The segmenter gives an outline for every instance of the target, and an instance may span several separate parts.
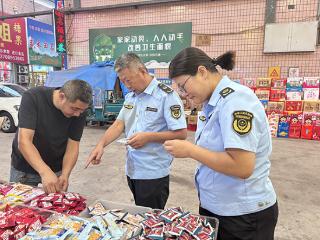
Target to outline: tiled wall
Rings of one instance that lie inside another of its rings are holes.
[[[194,46],[196,34],[212,34],[212,39],[211,46],[201,48],[214,58],[228,50],[234,50],[237,52],[236,69],[230,73],[233,78],[245,77],[256,77],[267,76],[268,66],[281,66],[281,76],[287,76],[288,67],[296,66],[300,67],[300,72],[302,76],[316,76],[320,75],[320,51],[318,46],[316,52],[300,53],[263,54],[264,28],[265,1],[261,0],[222,0],[218,1],[197,1],[166,4],[138,7],[137,9],[129,8],[107,10],[87,13],[80,13],[69,15],[67,19],[69,62],[71,67],[89,63],[89,37],[88,33],[90,28],[107,28],[159,24],[183,22],[192,22],[193,33],[192,40]],[[293,1],[285,0],[278,0],[276,11],[276,22],[284,22],[307,21],[316,20],[317,8],[318,0],[297,0]],[[109,1],[95,0],[97,1],[82,0],[82,7],[112,4],[127,2],[133,1]],[[156,72],[162,77],[167,77],[167,70],[160,70]],[[295,3],[295,9],[289,10],[287,6],[293,2]]]
[[[318,0],[277,0],[276,16],[277,22],[282,23],[280,22],[301,21],[315,20],[316,18],[318,6]],[[288,9],[288,5],[295,5],[295,9]]]
[[[237,66],[233,73],[234,77],[251,76],[261,76],[266,74],[269,65],[282,65],[282,75],[286,77],[288,66],[300,66],[301,74],[306,76],[317,75],[319,67],[319,50],[313,53],[270,54],[266,55],[262,53],[263,45],[263,29],[265,6],[265,1],[251,0],[247,1],[241,0],[232,1],[195,1],[191,3],[168,4],[142,7],[135,9],[120,9],[94,13],[83,13],[69,16],[69,26],[72,22],[71,27],[67,29],[70,34],[69,57],[71,67],[88,63],[88,28],[95,28],[167,23],[192,21],[193,25],[193,44],[196,33],[213,34],[212,46],[202,48],[211,56],[216,56],[228,50],[237,50]],[[276,10],[276,22],[303,21],[315,20],[318,0],[278,0]],[[17,7],[19,13],[34,11],[32,1],[6,0],[3,5],[5,13],[13,14],[13,6]],[[89,0],[81,0],[82,7],[109,5],[137,2],[139,0]],[[51,23],[51,16],[38,16],[38,20]],[[48,10],[35,2],[35,11]],[[66,6],[72,6],[73,0],[65,0]],[[290,10],[287,5],[295,3],[295,8]],[[167,71],[160,71],[160,75],[167,76]]]
[[[86,7],[99,6],[114,5],[119,4],[132,3],[141,2],[145,2],[145,0],[94,0],[96,1],[88,0],[81,0],[81,7]],[[73,6],[73,0],[65,0],[65,5],[70,7]]]

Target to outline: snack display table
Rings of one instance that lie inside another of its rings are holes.
[[[77,193],[68,192],[47,194],[40,188],[36,188],[18,183],[8,183],[0,180],[0,239],[21,239],[25,240],[54,239],[64,240],[71,239],[90,239],[94,240],[113,239],[117,239],[121,240],[126,239],[179,239],[216,239],[219,223],[217,219],[193,214],[178,207],[161,210],[121,203],[84,197]]]

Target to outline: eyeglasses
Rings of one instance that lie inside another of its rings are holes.
[[[185,89],[185,86],[188,81],[191,77],[191,75],[187,77],[183,84],[179,86],[178,84],[178,88],[179,90],[182,94],[186,94],[187,93]]]

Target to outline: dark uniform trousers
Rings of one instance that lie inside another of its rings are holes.
[[[127,181],[130,189],[134,197],[135,204],[139,206],[149,207],[155,209],[164,209],[166,203],[169,195],[169,176],[157,179],[149,179],[145,180],[135,179],[130,179],[127,175]]]
[[[278,205],[276,202],[274,205],[264,210],[254,213],[238,216],[221,216],[214,214],[207,210],[203,208],[199,207],[199,214],[201,215],[218,218],[219,220],[218,236],[218,240],[274,240],[274,232],[278,217]]]

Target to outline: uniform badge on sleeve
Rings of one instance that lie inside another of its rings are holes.
[[[225,88],[218,93],[224,98],[230,94],[234,92],[234,90],[232,88],[229,87]]]
[[[133,109],[133,105],[127,104],[126,104],[123,106],[127,109]]]
[[[172,117],[176,119],[179,119],[181,116],[181,106],[179,105],[174,105],[170,107]]]
[[[237,111],[233,112],[233,121],[232,126],[235,132],[236,132],[240,135],[244,135],[250,132],[252,128],[252,121],[254,117],[252,113],[245,111]]]

